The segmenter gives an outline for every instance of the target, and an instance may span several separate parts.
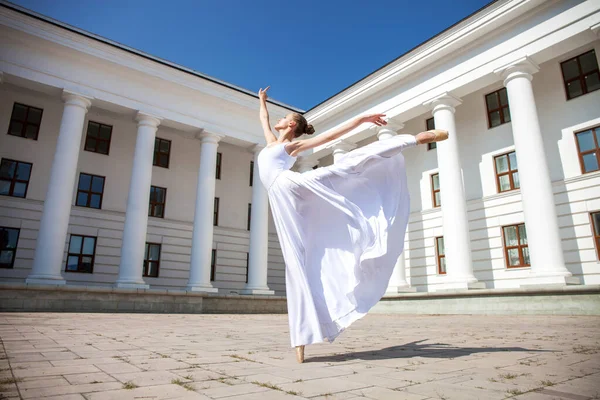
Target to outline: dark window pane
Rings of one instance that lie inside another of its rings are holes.
[[[87,200],[88,196],[87,193],[83,192],[79,192],[77,196],[76,203],[77,206],[87,206]]]
[[[27,119],[28,122],[37,125],[41,124],[40,123],[42,114],[42,110],[40,109],[30,108],[29,111]]]
[[[35,139],[37,136],[38,127],[34,125],[28,125],[27,124],[25,137],[28,138]]]
[[[584,152],[595,149],[596,148],[593,135],[593,131],[589,129],[589,131],[582,132],[577,134],[577,139],[579,146],[580,152]]]
[[[10,266],[12,263],[14,252],[15,251],[9,250],[7,251],[0,251],[0,265]]]
[[[500,125],[501,123],[500,111],[495,111],[489,114],[490,118],[490,126],[493,127]]]
[[[445,255],[444,244],[444,238],[442,237],[443,238],[438,238],[436,239],[437,243],[437,247],[438,255]]]
[[[90,237],[86,237],[85,239],[84,237],[83,245],[82,254],[90,255],[94,254],[95,239]]]
[[[158,157],[156,151],[153,156],[153,165],[158,165]]]
[[[0,195],[9,195],[10,193],[10,191],[11,181],[1,180],[0,181]]]
[[[496,157],[496,170],[498,174],[506,172],[509,170],[508,159],[507,155],[501,155],[503,156]]]
[[[72,253],[79,254],[81,250],[82,240],[83,238],[80,236],[72,235],[70,239],[69,253]]]
[[[13,113],[11,119],[22,120],[20,121],[25,121],[27,112],[27,107],[19,104],[15,104],[13,109]]]
[[[103,189],[104,182],[104,178],[96,176],[95,175],[92,179],[92,184],[91,188],[92,192],[98,193],[102,193]]]
[[[446,264],[445,257],[441,257],[443,258],[440,258],[440,272],[441,274],[445,274],[446,272]]]
[[[109,140],[111,136],[111,132],[112,128],[110,126],[102,125],[99,132],[99,136],[101,139],[108,140]]]
[[[588,172],[595,171],[599,169],[597,158],[595,153],[590,153],[583,156],[584,166],[584,172]]]
[[[513,153],[509,153],[510,164],[510,168],[511,170],[515,170],[518,169],[516,156],[516,152],[511,152]]]
[[[486,95],[486,100],[488,112],[489,111],[499,108],[498,97],[496,92]]]
[[[154,216],[157,217],[162,217],[163,215],[163,206],[161,205],[156,205],[154,211]]]
[[[515,172],[511,175],[513,175],[513,180],[515,189],[516,189],[520,188],[520,184],[518,172]]]
[[[432,175],[432,181],[434,190],[438,190],[440,188],[439,185],[439,174],[434,174],[436,175]]]
[[[509,175],[503,175],[499,177],[500,190],[501,192],[511,190],[510,181]]]
[[[13,161],[3,160],[2,161],[0,165],[0,178],[11,179],[14,177],[14,174],[16,170],[17,163]]]
[[[594,51],[591,51],[580,56],[579,58],[581,69],[583,74],[585,74],[591,71],[596,70],[598,69],[598,65],[595,53]]]
[[[562,69],[564,77],[565,80],[569,80],[576,77],[580,75],[578,64],[576,59],[573,59],[568,61],[561,64]]]
[[[426,123],[427,130],[431,130],[435,129],[435,122],[434,118],[431,118],[427,120]]]
[[[436,192],[435,195],[435,206],[437,207],[441,206],[441,196],[440,192]]]
[[[156,192],[156,202],[160,203],[164,203],[165,199],[164,200],[165,191],[162,189],[157,189]]]
[[[19,229],[7,228],[0,230],[0,232],[4,231],[7,236],[6,240],[4,242],[4,237],[2,242],[0,243],[0,247],[4,248],[5,249],[16,249],[19,233]]]
[[[108,149],[109,143],[106,141],[99,141],[96,146],[96,151],[99,153],[104,154],[108,154]]]
[[[159,165],[162,166],[167,167],[168,165],[169,158],[167,154],[160,154],[159,157]]]
[[[600,89],[600,73],[596,72],[589,75],[585,76],[586,87],[588,92],[594,91],[595,90]]]
[[[76,271],[78,268],[78,261],[79,261],[78,257],[74,256],[69,256],[67,262],[67,268],[65,268],[69,271]]]
[[[23,128],[23,123],[19,122],[11,121],[9,129],[9,133],[12,135],[15,135],[20,136]]]
[[[506,88],[503,88],[503,89],[499,91],[500,102],[501,106],[505,106],[508,105],[507,91]]]
[[[526,245],[528,244],[527,240],[527,236],[525,226],[526,225],[522,224],[518,226],[519,233],[520,245]]]
[[[583,94],[580,81],[578,79],[567,84],[567,87],[569,98],[572,98],[577,97]]]
[[[524,265],[530,265],[530,258],[529,251],[528,247],[525,247],[521,250],[523,251]]]
[[[91,182],[91,177],[90,175],[81,173],[80,176],[78,189],[88,191],[90,190]]]
[[[149,249],[149,255],[148,259],[152,261],[158,261],[159,259],[159,254],[160,246],[156,245],[151,245]]]
[[[93,208],[100,209],[101,196],[97,194],[92,194],[90,200],[90,207]]]
[[[161,140],[163,141],[160,141],[160,152],[163,153],[168,153],[170,150],[170,142],[165,140]]]
[[[595,236],[600,236],[600,212],[598,212],[593,214],[592,213],[593,227],[594,225]]]
[[[510,247],[519,245],[518,244],[517,237],[516,235],[517,230],[515,226],[504,227],[505,244]]]
[[[504,122],[510,122],[511,120],[510,109],[508,107],[503,109]]]
[[[83,258],[82,256],[82,261],[79,269],[85,272],[91,272],[92,270],[92,257],[88,256],[84,256]]]
[[[20,180],[29,180],[31,169],[31,164],[23,163],[18,163],[17,169],[16,172],[16,178]]]
[[[16,197],[25,197],[25,193],[27,188],[27,184],[26,183],[16,182],[15,183],[13,187],[13,193],[12,195]]]
[[[95,151],[96,149],[97,142],[96,139],[89,137],[87,137],[86,140],[85,146],[85,150],[90,151]]]
[[[437,147],[437,143],[433,142],[435,143],[428,143],[428,150],[436,149]]]
[[[154,262],[150,262],[148,268],[148,276],[153,277],[158,277],[158,264]]]
[[[520,265],[520,261],[518,248],[513,248],[515,249],[510,249],[507,251],[508,255],[508,262],[509,266],[516,266]]]
[[[96,138],[98,137],[99,126],[97,123],[91,122],[88,125],[88,131],[87,133],[89,137]]]

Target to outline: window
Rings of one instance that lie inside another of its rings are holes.
[[[444,244],[444,238],[442,237],[437,237],[435,238],[436,244],[436,252],[437,260],[438,274],[443,275],[447,274],[446,273],[445,251]]]
[[[12,228],[0,227],[0,268],[13,268],[20,231],[20,229]]]
[[[79,179],[76,201],[77,206],[87,207],[99,209],[101,208],[105,178],[100,176],[81,173]]]
[[[246,274],[245,283],[248,283],[249,267],[249,252],[247,252],[246,255]]]
[[[578,150],[578,152],[582,173],[586,173],[600,170],[599,169],[600,159],[600,126],[598,126],[575,134]]]
[[[248,208],[247,225],[247,230],[250,231],[251,229],[251,203],[248,203]]]
[[[430,118],[426,120],[426,129],[427,131],[435,129],[435,123],[434,118]],[[437,143],[435,142],[431,143],[428,143],[427,148],[429,150],[435,149],[437,147]]]
[[[572,99],[593,91],[600,89],[600,75],[595,50],[590,51],[561,63],[563,79],[568,100]]]
[[[513,152],[494,157],[495,163],[496,178],[497,184],[498,192],[503,192],[513,190],[520,188],[520,184],[517,165],[516,154],[513,150]]]
[[[487,109],[488,123],[488,127],[492,128],[511,121],[506,87],[485,96]]]
[[[171,146],[171,142],[172,141],[158,138],[155,138],[153,165],[156,166],[167,168],[169,167],[170,151]]]
[[[600,260],[600,211],[592,213],[591,212],[592,226],[593,234],[596,248],[597,250],[598,259]]]
[[[32,167],[31,163],[24,162],[7,159],[2,159],[0,163],[0,195],[25,198],[27,193],[28,185],[31,173]]]
[[[214,226],[218,226],[219,212],[219,198],[216,198],[215,196],[214,203],[214,207],[213,224]]]
[[[440,207],[441,205],[441,196],[439,182],[439,173],[438,173],[431,175],[432,198],[433,202],[433,207]]]
[[[250,164],[250,171],[249,186],[253,187],[253,181],[254,165],[254,161],[251,161]]]
[[[92,273],[95,255],[96,243],[96,238],[94,237],[75,235],[71,235],[70,240],[67,261],[66,272],[77,272]]]
[[[520,224],[516,225],[508,226],[503,227],[503,232],[505,251],[506,260],[508,268],[521,267],[526,267],[530,266],[530,261],[527,238],[525,226],[524,224]]]
[[[94,152],[107,155],[109,154],[109,150],[112,132],[112,126],[99,123],[91,121],[89,121],[86,139],[84,149],[87,151]]]
[[[143,267],[143,277],[159,277],[159,272],[161,244],[152,243],[146,243],[145,248]]]
[[[211,263],[210,282],[215,281],[216,267],[216,260],[217,254],[216,249],[212,249]]]
[[[217,151],[216,164],[216,179],[221,179],[221,169],[222,157],[222,153],[218,152]]]
[[[168,189],[154,186],[151,186],[149,205],[149,216],[164,218],[165,207],[166,201],[166,190]]]
[[[10,122],[8,134],[10,135],[17,136],[29,139],[37,140],[42,117],[43,110],[38,108],[33,107],[17,103],[14,103],[13,109]]]

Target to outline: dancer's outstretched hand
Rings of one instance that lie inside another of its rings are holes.
[[[267,92],[267,91],[270,87],[271,86],[267,86],[264,90],[261,88],[260,88],[258,93],[260,101],[261,100],[266,101],[268,97]]]
[[[378,126],[382,126],[387,125],[387,122],[384,120],[385,114],[372,114],[368,115],[365,115],[360,118],[361,122],[368,122],[373,123]]]

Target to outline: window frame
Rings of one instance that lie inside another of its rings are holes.
[[[492,160],[494,165],[494,169],[495,175],[497,192],[498,194],[516,190],[520,190],[520,177],[519,180],[519,188],[515,187],[514,183],[513,174],[516,172],[518,175],[518,159],[517,162],[517,169],[513,170],[511,167],[510,158],[509,154],[515,153],[515,160],[516,158],[516,153],[515,149],[510,151],[495,155],[492,156]],[[508,172],[505,172],[500,174],[498,173],[496,159],[503,156],[507,156],[509,168]],[[500,177],[505,175],[509,175],[510,189],[502,191],[500,183]]]
[[[86,151],[99,154],[108,156],[110,152],[110,148],[112,137],[113,126],[90,120],[88,120],[88,125],[85,139],[83,148],[85,152]],[[104,139],[99,137],[90,137],[89,134],[90,124],[97,124],[99,133],[102,127],[110,127],[109,139]],[[107,142],[107,152],[105,153],[98,151],[98,142]],[[94,150],[87,149],[88,139],[92,139],[96,141],[96,144]]]
[[[593,215],[596,214],[600,214],[600,210],[596,211],[593,211],[589,213],[590,217],[590,222],[592,230],[592,237],[594,241],[597,254],[597,261],[600,261],[600,226],[596,227],[594,223],[594,219]],[[596,232],[597,230],[599,234],[597,236]]]
[[[523,225],[526,233],[526,227],[524,222],[519,223],[501,226],[501,231],[503,244],[503,248],[505,261],[505,265],[507,269],[514,269],[531,268],[531,264],[524,264],[523,248],[526,247],[528,248],[528,244],[524,245],[521,245],[520,235],[519,230],[519,226]],[[506,240],[505,229],[510,227],[516,227],[517,240],[518,246],[507,246]],[[518,248],[519,256],[519,260],[520,264],[512,266],[509,263],[508,250]],[[531,261],[531,253],[530,255],[530,263]]]
[[[29,176],[27,180],[16,179],[14,175],[9,182],[11,182],[9,192],[8,194],[0,194],[0,195],[10,197],[21,198],[26,199],[29,185],[33,171],[33,163],[6,158],[0,158],[0,166],[3,161],[12,162],[17,163],[15,170],[15,175],[20,163],[21,164],[28,164],[30,167]],[[14,189],[15,183],[25,183],[25,189],[23,197],[14,195]],[[0,178],[0,180],[9,181],[6,179]]]
[[[216,170],[215,179],[220,180],[221,180],[221,176],[222,158],[222,154],[221,152],[217,152],[216,157]]]
[[[212,249],[211,254],[211,267],[210,278],[210,282],[214,282],[216,278],[216,267],[217,253],[217,249]]]
[[[434,129],[435,129],[435,121],[434,117],[432,117],[425,120],[425,125],[426,131],[428,131]],[[427,143],[427,151],[429,151],[437,148],[437,142]],[[429,127],[429,122],[432,121],[432,128]]]
[[[600,136],[600,125],[596,125],[585,129],[579,130],[574,132],[574,138],[577,150],[580,166],[581,174],[587,174],[600,171],[600,144],[598,140],[597,136]],[[582,154],[577,136],[579,134],[586,132],[591,130],[595,145],[595,149],[586,151],[585,154]],[[585,166],[583,156],[591,153],[595,153],[597,163],[599,168],[595,170],[589,171],[585,171]]]
[[[247,231],[250,231],[251,229],[251,213],[252,203],[248,203],[248,207],[247,226]]]
[[[143,277],[159,278],[160,274],[160,264],[162,249],[161,243],[150,242],[146,242],[144,251],[143,272]],[[148,258],[150,246],[158,246],[158,261],[150,261]],[[150,263],[156,263],[156,275],[149,275],[148,272],[150,269]]]
[[[485,106],[487,114],[488,125],[488,129],[490,129],[503,125],[512,121],[512,116],[510,113],[510,109],[507,90],[506,87],[502,87],[502,88],[484,95]],[[488,96],[493,95],[491,94],[495,94],[499,107],[491,110],[489,109],[488,100]],[[492,127],[491,118],[491,113],[496,112],[494,111],[499,111],[500,119],[501,123]],[[501,102],[500,93],[503,89],[506,93],[507,104],[504,107]],[[509,114],[511,117],[510,121],[505,121],[504,113],[504,109],[507,109]]]
[[[600,90],[600,87],[595,89],[591,91],[587,91],[587,87],[581,67],[580,57],[592,52],[595,54],[595,58],[597,66],[595,70],[590,71],[587,75],[591,75],[594,72],[598,74],[600,79],[600,65],[598,62],[598,57],[595,53],[595,48],[587,51],[576,56],[570,58],[559,63],[559,67],[561,71],[561,74],[563,82],[563,87],[565,91],[566,99],[568,101],[581,97],[587,94],[595,91]],[[562,65],[572,60],[577,60],[579,75],[575,78],[571,78],[568,82],[565,78],[564,71]],[[569,97],[568,83],[575,81],[579,79],[582,90],[582,92],[580,95],[573,97]]]
[[[22,103],[14,102],[12,111],[10,117],[7,134],[11,136],[19,137],[23,138],[37,141],[39,136],[39,132],[41,125],[43,117],[43,109],[36,107],[27,105]],[[27,108],[25,120],[20,120],[12,119],[17,105],[22,106]],[[40,120],[39,124],[35,124],[27,121],[29,114],[30,109],[35,109],[40,111]],[[14,121],[23,124],[20,135],[18,135],[11,133],[11,126]],[[29,125],[36,126],[36,133],[34,138],[28,138],[26,135],[27,126]]]
[[[169,169],[170,163],[170,155],[172,147],[172,141],[170,140],[157,137],[155,137],[155,142],[153,154],[153,166]],[[161,142],[168,142],[169,144],[169,150],[167,153],[163,152],[160,151],[160,146]],[[160,165],[159,162],[160,158],[159,155],[161,154],[167,154],[167,160],[166,165]]]
[[[97,237],[93,236],[85,235],[71,234],[69,237],[69,242],[67,250],[67,254],[65,268],[65,272],[74,273],[86,273],[93,274],[94,269],[95,259],[97,244]],[[84,242],[86,238],[90,238],[94,239],[94,249],[92,254],[91,267],[90,271],[81,270],[80,266],[82,262],[82,257],[89,256],[82,253]],[[71,244],[72,237],[82,237],[80,253],[70,253]],[[69,257],[78,257],[78,270],[68,270]]]
[[[0,252],[4,251],[8,251],[12,252],[12,258],[10,264],[6,264],[0,263],[0,269],[14,269],[14,263],[16,259],[16,255],[18,248],[18,244],[20,236],[20,228],[16,228],[4,226],[0,226],[0,231],[5,230],[13,230],[17,231],[17,236],[15,245],[14,249],[7,248],[5,249],[1,247],[0,248]]]
[[[432,202],[433,208],[440,208],[441,206],[441,186],[440,184],[440,188],[436,190],[434,187],[434,176],[438,175],[438,184],[439,182],[439,172],[437,172],[430,175],[430,182],[431,188]],[[437,204],[436,198],[435,195],[436,191],[440,193],[440,204]]]
[[[437,270],[437,274],[440,275],[447,275],[447,269],[445,266],[444,269],[445,269],[442,273],[441,266],[441,260],[443,257],[445,261],[445,242],[444,245],[444,250],[443,254],[439,254],[439,247],[438,243],[439,239],[440,239],[444,240],[444,236],[439,236],[434,238],[434,242],[436,255]]]
[[[149,202],[149,210],[148,217],[161,218],[165,219],[166,209],[167,188],[151,185],[150,191]],[[164,191],[164,201],[163,203],[157,202],[153,202],[152,199],[152,188],[165,190]],[[162,215],[160,216],[153,215],[156,207],[156,205],[161,205],[161,203],[163,207],[162,210]]]
[[[90,208],[99,210],[102,209],[103,195],[104,189],[105,187],[106,177],[98,175],[89,174],[89,173],[80,172],[78,182],[76,193],[75,202],[75,206],[80,207]],[[90,181],[90,190],[88,191],[79,189],[79,187],[81,180],[82,175],[90,176],[91,180]],[[93,181],[94,178],[102,178],[102,188],[100,193],[92,191]],[[90,206],[92,194],[100,195],[100,201],[98,208]],[[78,204],[78,200],[80,192],[87,194],[87,205],[82,205]]]
[[[246,276],[245,281],[246,285],[248,283],[249,273],[249,252],[246,252]]]
[[[214,203],[213,208],[214,206],[213,215],[213,226],[218,226],[219,214],[219,205],[220,201],[219,197],[215,197],[214,199]]]
[[[254,165],[254,161],[250,161],[250,169],[249,186],[252,187],[253,185],[253,181]]]

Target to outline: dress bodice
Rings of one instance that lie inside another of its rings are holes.
[[[297,158],[289,155],[285,149],[286,142],[266,147],[260,151],[257,161],[258,163],[258,170],[262,183],[268,190],[281,172],[288,170],[293,166]]]

